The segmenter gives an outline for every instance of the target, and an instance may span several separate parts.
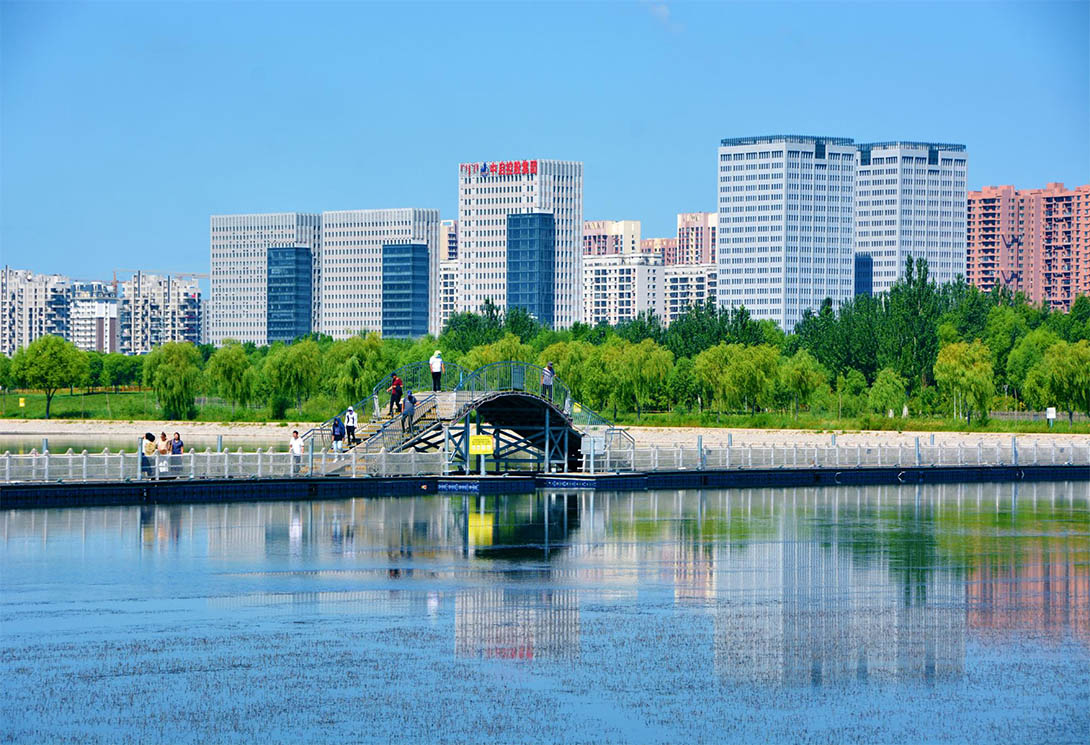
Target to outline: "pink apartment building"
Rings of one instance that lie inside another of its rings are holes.
[[[1033,302],[1059,310],[1069,309],[1076,295],[1090,294],[1090,184],[1067,190],[1062,183],[1050,183],[1043,189],[1016,190],[1012,185],[985,188],[968,194],[967,246],[967,281],[985,291],[1002,284],[1023,293]]]
[[[677,218],[677,246],[675,254],[671,257],[664,257],[665,264],[707,264],[716,262],[716,227],[718,216],[717,212],[697,212],[695,213],[678,213]]]
[[[649,238],[641,240],[640,245],[640,252],[646,254],[655,254],[661,256],[664,264],[671,264],[676,263],[678,244],[677,238]]]

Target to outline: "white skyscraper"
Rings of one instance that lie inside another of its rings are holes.
[[[459,167],[458,257],[461,270],[460,310],[478,312],[487,298],[503,309],[507,304],[507,219],[510,214],[552,213],[555,223],[554,321],[558,328],[568,327],[582,318],[582,235],[583,225],[582,206],[583,166],[581,162],[549,160],[519,160],[515,161],[462,163]]]
[[[744,305],[754,318],[775,320],[784,330],[791,330],[807,308],[817,309],[827,296],[837,304],[853,296],[853,201],[856,148],[851,139],[790,135],[723,139],[718,152],[718,295],[720,304],[730,307]]]
[[[383,246],[390,244],[426,244],[428,251],[428,328],[433,335],[439,333],[439,211],[434,209],[401,208],[393,209],[355,210],[322,212],[322,244],[319,292],[320,299],[320,321],[318,327],[323,333],[339,339],[364,331],[381,331],[383,294]]]
[[[888,142],[859,145],[855,201],[855,252],[872,258],[872,293],[884,293],[903,274],[907,256],[927,259],[930,277],[941,285],[966,274],[966,179],[967,157],[964,145],[920,142]]]
[[[211,255],[209,341],[218,346],[227,338],[263,345],[268,341],[267,316],[267,249],[271,247],[305,246],[312,251],[315,287],[319,279],[321,247],[321,224],[319,214],[287,212],[281,213],[226,215],[213,215],[210,220],[210,249]],[[317,319],[320,308],[319,294],[314,292],[312,304],[312,322]]]

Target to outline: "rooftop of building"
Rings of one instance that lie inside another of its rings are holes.
[[[908,141],[885,141],[887,142],[863,143],[857,144],[861,148],[875,149],[878,148],[923,148],[927,149],[934,148],[945,151],[962,152],[966,151],[966,146],[962,144],[930,142]]]
[[[738,146],[762,144],[770,144],[782,142],[811,143],[823,142],[835,145],[854,145],[854,140],[850,138],[792,134],[775,134],[771,135],[754,136],[731,138],[726,138],[720,141],[722,146]]]

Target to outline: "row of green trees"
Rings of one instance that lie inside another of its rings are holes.
[[[404,364],[427,359],[436,348],[469,370],[502,359],[553,364],[579,401],[608,412],[685,411],[741,412],[818,410],[841,417],[871,412],[899,414],[906,405],[915,413],[984,418],[999,397],[1004,408],[1056,406],[1069,413],[1090,410],[1090,298],[1080,297],[1068,314],[1034,306],[1004,289],[985,294],[961,281],[940,287],[929,279],[925,262],[907,262],[905,278],[879,299],[862,296],[835,309],[829,301],[816,313],[808,313],[789,335],[771,321],[753,319],[744,308],[726,310],[712,304],[696,307],[665,328],[655,316],[643,315],[616,327],[579,325],[560,331],[543,327],[520,308],[504,312],[487,302],[480,313],[455,314],[438,339],[428,336],[414,341],[383,339],[374,333],[340,340],[314,335],[290,343],[265,346],[228,342],[219,348],[170,343],[143,357],[84,353],[57,337],[44,337],[0,364],[0,385],[45,390],[48,405],[56,391],[67,387],[143,385],[153,390],[166,417],[193,418],[198,394],[219,396],[233,408],[260,405],[275,420],[313,400],[324,414],[364,398],[387,373]]]

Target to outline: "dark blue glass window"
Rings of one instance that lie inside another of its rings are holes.
[[[555,217],[550,213],[530,213],[526,214],[510,214],[507,218],[507,308],[522,307],[541,323],[552,328],[554,323],[556,255]]]
[[[267,248],[267,308],[266,313],[267,343],[288,342],[311,332],[312,278],[312,256],[308,246],[286,246],[282,247],[271,247]]]
[[[873,261],[871,255],[863,253],[857,253],[854,258],[855,260],[855,295],[872,295],[873,265]]]
[[[386,338],[414,338],[428,333],[429,296],[428,289],[429,267],[427,244],[419,243],[384,244],[382,248],[382,336]]]

